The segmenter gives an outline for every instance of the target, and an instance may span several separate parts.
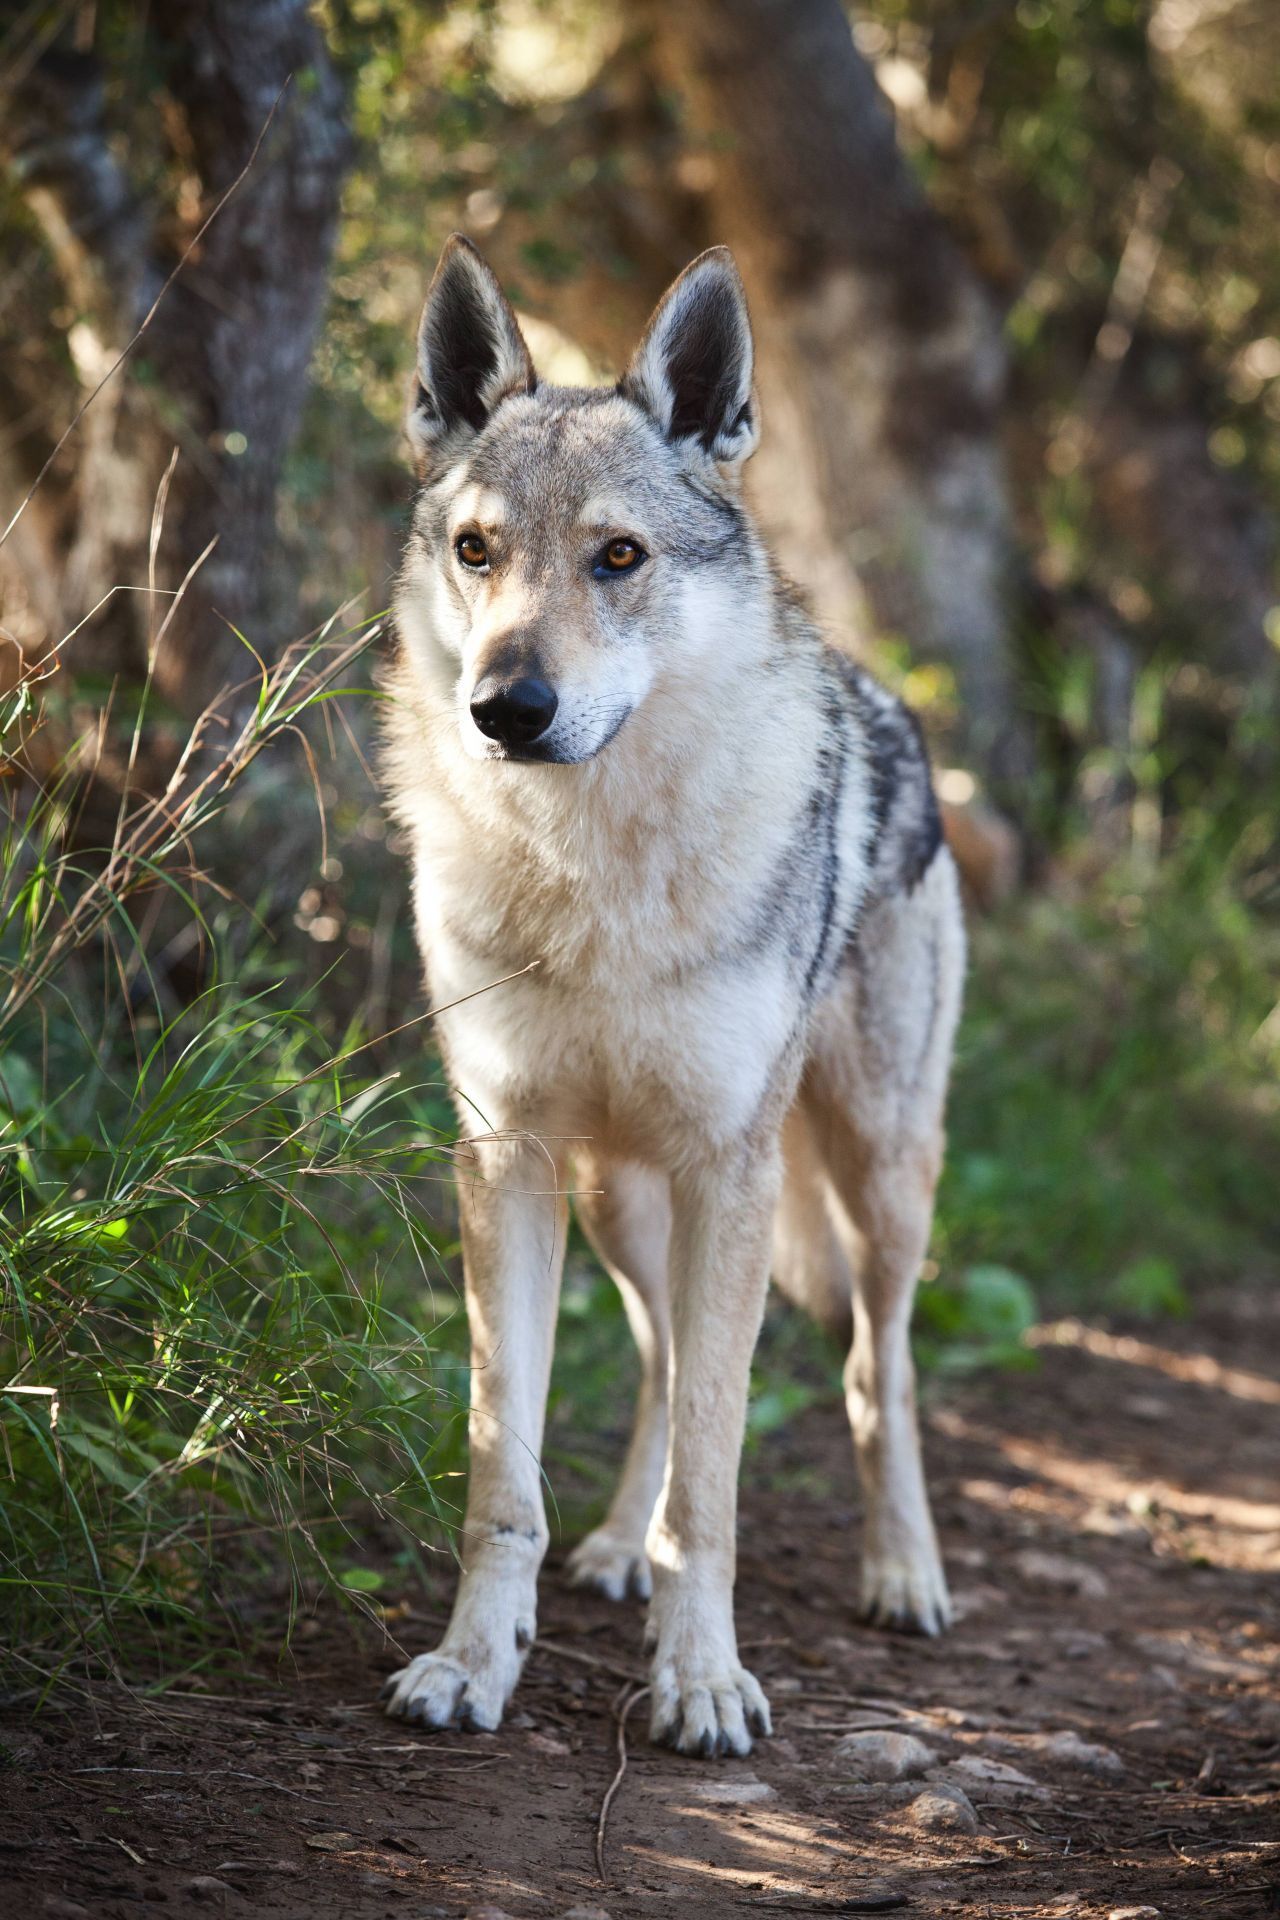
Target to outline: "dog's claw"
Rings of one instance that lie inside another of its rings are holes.
[[[505,1704],[518,1676],[520,1661],[513,1648],[504,1663],[495,1658],[482,1662],[470,1657],[467,1663],[441,1652],[419,1656],[392,1678],[383,1694],[388,1714],[436,1731],[453,1726],[468,1731],[492,1731],[499,1725]]]
[[[741,1667],[714,1681],[680,1684],[672,1667],[656,1672],[652,1683],[653,1701],[650,1734],[655,1743],[695,1757],[709,1759],[722,1756],[745,1757],[752,1749],[752,1735],[769,1736],[771,1724],[767,1701],[754,1676]]]
[[[859,1615],[865,1622],[880,1628],[901,1633],[936,1637],[952,1623],[952,1608],[944,1575],[935,1556],[922,1554],[917,1561],[868,1560],[864,1565]]]
[[[567,1567],[568,1577],[572,1585],[591,1589],[616,1602],[632,1598],[646,1603],[652,1595],[652,1580],[648,1563],[642,1547],[632,1541],[614,1535],[602,1527],[587,1535],[570,1556]]]

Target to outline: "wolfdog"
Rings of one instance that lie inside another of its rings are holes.
[[[917,725],[901,704],[819,634],[768,556],[741,497],[741,471],[758,438],[752,340],[741,279],[726,249],[707,251],[673,282],[616,387],[576,390],[541,384],[512,309],[482,257],[458,235],[446,245],[424,305],[408,429],[420,480],[397,598],[388,766],[395,810],[411,845],[417,931],[441,1046],[475,1164],[459,1191],[471,1347],[470,1476],[457,1598],[444,1639],[387,1682],[388,1712],[431,1726],[496,1727],[534,1639],[537,1574],[548,1543],[539,1462],[570,1191],[584,1232],[621,1293],[643,1364],[634,1433],[608,1517],[572,1553],[569,1577],[612,1597],[648,1600],[652,1738],[690,1755],[745,1754],[771,1724],[765,1693],[738,1657],[734,1620],[736,1488],[752,1356],[769,1280],[853,1342],[843,1378],[866,1502],[860,1611],[874,1622],[937,1633],[951,1611],[921,1471],[908,1328],[942,1154],[945,1094],[964,971],[963,914]]]

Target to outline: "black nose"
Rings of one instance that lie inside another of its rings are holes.
[[[530,745],[546,733],[554,718],[558,704],[556,693],[544,682],[535,678],[522,678],[511,681],[500,681],[490,677],[477,684],[470,702],[470,712],[477,727],[486,737],[508,746]]]

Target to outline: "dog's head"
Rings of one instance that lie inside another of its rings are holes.
[[[626,373],[613,389],[565,389],[540,385],[515,316],[489,267],[469,243],[457,235],[445,246],[422,313],[408,429],[420,480],[401,598],[406,644],[456,708],[465,748],[475,758],[572,763],[590,760],[606,746],[664,675],[715,644],[734,597],[723,589],[751,558],[751,539],[738,499],[740,468],[756,441],[751,335],[741,283],[729,252],[715,248],[688,266],[660,303]]]

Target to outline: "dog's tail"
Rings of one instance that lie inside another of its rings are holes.
[[[772,1275],[781,1292],[847,1347],[852,1337],[854,1270],[837,1229],[834,1201],[802,1108],[797,1105],[788,1118],[783,1134],[784,1174],[782,1190],[774,1223]]]

